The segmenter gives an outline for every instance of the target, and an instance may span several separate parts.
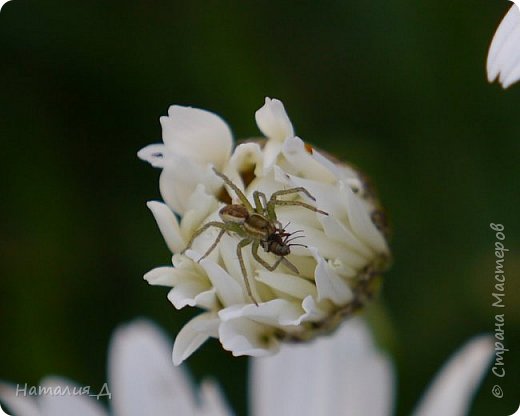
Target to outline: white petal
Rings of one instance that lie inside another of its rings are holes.
[[[116,416],[137,416],[148,415],[165,416],[175,414],[184,415],[193,414],[196,406],[193,391],[193,385],[184,370],[173,366],[171,360],[171,342],[151,323],[144,321],[138,321],[120,328],[116,331],[110,347],[109,358],[109,375],[112,392],[111,404]]]
[[[276,272],[272,272],[265,270],[259,270],[257,274],[256,280],[260,281],[277,290],[296,298],[302,299],[309,295],[315,296],[317,293],[316,286],[309,281],[297,276],[289,274]]]
[[[145,147],[141,149],[138,153],[138,157],[143,160],[149,163],[154,167],[159,168],[163,168],[165,164],[165,160],[167,157],[167,150],[164,144],[153,144]]]
[[[203,269],[197,264],[190,259],[183,255],[174,255],[172,261],[175,267],[158,267],[145,274],[144,278],[150,285],[158,285],[170,287],[174,287],[188,283],[193,282],[197,283],[204,291],[212,288]]]
[[[220,321],[215,314],[207,312],[209,313],[203,313],[190,320],[181,330],[176,337],[173,349],[173,362],[177,367],[185,360],[194,352],[210,337],[216,337],[216,331]]]
[[[337,219],[329,215],[330,216],[320,216],[319,219],[323,227],[325,233],[327,237],[342,243],[351,248],[366,258],[371,258],[373,254],[372,250],[365,244],[358,239],[347,227]]]
[[[274,326],[298,325],[300,323],[299,319],[303,313],[302,309],[298,304],[282,299],[275,299],[270,301],[261,303],[259,305],[249,304],[244,306],[236,305],[223,309],[219,311],[219,317],[225,322],[242,318],[247,318],[258,323]]]
[[[68,416],[72,415],[85,416],[101,416],[107,414],[99,402],[85,394],[78,394],[82,391],[82,387],[63,378],[51,377],[42,380],[41,384],[42,388],[51,388],[54,394],[44,394],[39,397],[39,402],[42,414],[48,416]],[[90,394],[97,394],[101,392],[91,390]]]
[[[38,407],[37,402],[34,398],[28,395],[29,384],[27,386],[27,394],[25,397],[20,389],[25,389],[25,384],[18,385],[13,385],[1,382],[0,385],[0,401],[9,406],[13,416],[44,416]]]
[[[452,356],[437,375],[425,394],[415,412],[414,416],[461,416],[467,414],[473,397],[488,367],[494,352],[492,338],[488,336],[480,336],[470,341]]]
[[[337,305],[343,305],[353,299],[353,293],[345,280],[335,273],[323,258],[318,253],[315,249],[311,248],[311,251],[318,264],[315,272],[316,280],[316,284],[318,292],[318,300],[329,299]]]
[[[268,140],[264,146],[263,150],[264,156],[263,168],[262,175],[267,175],[277,160],[278,156],[281,154],[283,147],[283,142],[279,141],[272,140]]]
[[[327,316],[327,312],[318,305],[315,300],[312,296],[308,296],[303,300],[302,304],[305,314],[300,317],[301,321],[309,321],[314,322],[319,321],[323,319]]]
[[[159,187],[163,199],[174,212],[181,215],[185,213],[187,206],[187,202],[192,194],[199,184],[209,185],[211,177],[205,170],[189,159],[176,156],[172,156],[164,167],[159,180]]]
[[[333,173],[339,170],[329,161],[324,167],[323,162],[327,159],[321,158],[319,163],[313,154],[315,151],[309,146],[306,147],[303,141],[298,137],[291,137],[284,142],[283,149],[283,153],[288,162],[292,165],[294,169],[293,174],[304,177],[308,179],[316,180],[325,183],[334,183],[338,177]]]
[[[345,202],[347,208],[350,225],[356,236],[379,253],[388,253],[388,247],[385,239],[381,233],[373,223],[367,210],[348,185],[340,182],[340,187],[341,195]]]
[[[261,324],[245,318],[238,318],[226,322],[222,322],[219,328],[219,338],[224,349],[231,351],[234,356],[238,356],[247,355],[256,357],[270,355],[276,352],[279,347],[279,343],[272,335],[272,327]]]
[[[508,75],[503,77],[502,84],[503,88],[507,88],[513,84],[520,80],[520,62],[517,62],[517,63],[514,68],[512,68]]]
[[[294,135],[293,127],[286,112],[282,102],[276,99],[271,99],[266,96],[264,106],[255,112],[255,118],[258,126],[262,133],[269,139],[281,142],[287,138]]]
[[[322,415],[383,416],[392,414],[393,381],[391,364],[386,357],[375,349],[370,334],[362,321],[352,320],[346,323],[331,337],[322,337],[310,343],[284,345],[276,356],[252,359],[251,384],[252,416],[275,416],[290,415],[309,416]]]
[[[487,68],[488,79],[491,83],[500,75],[500,81],[505,89],[520,78],[520,12],[517,5],[513,5],[501,22],[494,36],[488,53]]]
[[[261,175],[263,171],[264,156],[261,148],[258,143],[250,142],[252,143],[243,143],[238,145],[233,152],[224,173],[229,177],[231,181],[235,184],[242,190],[244,189],[244,185],[239,173],[247,171],[254,167],[254,172],[255,176]]]
[[[284,184],[289,187],[305,187],[317,201],[313,204],[318,208],[323,210],[330,215],[342,220],[347,218],[347,212],[343,198],[341,199],[339,185],[335,185],[322,183],[312,180],[302,178],[288,174],[277,166],[274,167],[275,180],[280,183]]]
[[[218,169],[222,169],[229,158],[231,151],[233,141],[231,132],[227,124],[218,116],[210,112],[204,110],[174,105],[169,108],[168,117],[161,117],[160,120],[163,131],[163,141],[168,148],[177,155],[201,164],[214,164]]]
[[[319,248],[320,255],[329,259],[340,259],[345,264],[354,269],[358,269],[362,267],[367,263],[367,259],[345,245],[328,237],[323,231],[312,227],[301,225],[302,233],[306,238],[301,240],[310,247],[312,246]]]
[[[155,285],[172,287],[176,284],[178,279],[177,274],[177,270],[172,267],[158,267],[151,270],[144,275],[144,279],[151,285]]]
[[[169,292],[167,297],[176,309],[181,309],[186,306],[199,306],[208,309],[214,309],[217,305],[216,290],[211,288],[209,282],[193,281],[188,280],[177,285]]]
[[[181,234],[179,224],[176,217],[166,204],[156,201],[150,201],[146,204],[152,212],[159,228],[167,245],[172,253],[179,252],[184,248],[186,244]]]
[[[504,85],[506,81],[511,79],[511,73],[515,72],[520,65],[520,15],[514,29],[508,37],[500,52],[500,58],[504,57],[500,63],[500,70],[499,81]],[[512,81],[515,82],[517,78]]]
[[[218,384],[209,380],[205,380],[201,383],[200,390],[201,402],[200,409],[196,416],[231,416],[233,413],[225,401],[221,390],[220,389]]]
[[[186,209],[180,225],[182,235],[190,238],[196,230],[198,230],[205,220],[211,220],[207,217],[216,210],[218,206],[218,202],[214,196],[207,193],[206,187],[198,183],[193,190],[185,205]]]
[[[208,277],[216,291],[218,297],[224,306],[246,303],[241,285],[220,266],[210,259],[206,258],[200,262],[200,264],[206,272]],[[192,250],[188,250],[186,254],[195,261],[201,257],[202,255]]]

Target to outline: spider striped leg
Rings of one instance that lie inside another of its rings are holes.
[[[227,230],[226,228],[222,228],[217,237],[210,247],[208,248],[206,252],[202,257],[198,259],[198,263],[208,256],[216,247],[217,245],[220,241],[222,237],[226,232]]]
[[[298,201],[292,201],[280,200],[271,198],[268,205],[268,212],[273,211],[274,213],[274,206],[278,205],[279,206],[299,206],[324,215],[329,215],[327,212],[320,210],[313,206],[304,202]]]
[[[267,198],[265,194],[265,193],[258,191],[254,191],[253,196],[255,204],[255,211],[260,214],[264,215],[267,207]]]
[[[252,240],[247,238],[240,241],[237,245],[236,251],[240,266],[242,272],[247,293],[250,298],[257,307],[258,303],[254,297],[252,293],[251,287],[247,275],[247,273],[242,253],[242,249],[248,245],[252,243]]]
[[[204,255],[199,261],[203,258],[210,254],[210,252],[214,249],[224,233],[230,229],[225,223],[214,221],[207,223],[196,231],[192,236],[186,247],[182,250],[180,254],[184,254],[188,249],[190,249],[194,241],[197,237],[203,233],[208,229],[212,227],[220,228],[221,230],[217,239],[210,247]]]
[[[249,201],[247,199],[245,195],[227,176],[213,168],[213,170],[225,183],[227,185],[234,191],[236,195],[244,206],[246,207],[249,212],[253,212],[255,211],[253,207]]]

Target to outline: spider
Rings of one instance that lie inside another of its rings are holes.
[[[244,281],[247,294],[256,305],[258,304],[252,293],[242,255],[242,249],[252,243],[252,254],[254,259],[269,271],[273,271],[282,263],[298,275],[298,269],[285,257],[290,253],[290,246],[305,246],[301,244],[290,243],[295,239],[304,236],[292,236],[302,230],[291,233],[287,232],[278,219],[275,210],[275,206],[300,206],[306,209],[326,215],[327,213],[311,205],[301,201],[290,201],[278,199],[282,196],[291,194],[302,193],[315,202],[315,198],[303,187],[299,187],[273,192],[268,201],[265,193],[258,191],[253,192],[254,207],[248,200],[244,194],[227,176],[213,168],[214,171],[234,192],[241,203],[224,205],[218,212],[222,222],[216,221],[208,222],[196,231],[181,254],[190,248],[196,238],[211,227],[220,228],[218,236],[198,262],[208,256],[216,247],[225,233],[234,233],[243,239],[236,246],[236,251]],[[258,253],[259,247],[263,248],[265,252],[272,253],[279,257],[272,265],[260,257]]]

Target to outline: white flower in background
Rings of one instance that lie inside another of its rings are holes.
[[[507,88],[519,80],[520,80],[520,13],[519,6],[514,4],[503,19],[500,24],[494,36],[488,53],[487,64],[487,72],[489,83],[497,79],[504,88]]]
[[[361,319],[353,319],[345,323],[332,337],[323,337],[306,344],[283,346],[277,356],[253,359],[250,380],[252,403],[252,416],[307,416],[324,415],[347,416],[387,416],[393,414],[396,382],[392,364],[385,354],[381,353],[375,346],[369,330]],[[456,353],[440,371],[413,412],[413,416],[462,416],[468,413],[472,398],[476,391],[493,355],[493,339],[489,336],[479,336],[471,340]]]
[[[116,330],[109,351],[109,384],[111,416],[142,416],[146,415],[161,416],[224,416],[232,414],[224,402],[216,385],[211,382],[203,381],[199,392],[183,368],[174,367],[171,362],[171,343],[155,325],[146,321],[138,321]],[[109,414],[96,398],[78,394],[29,396],[17,395],[16,385],[0,383],[0,400],[8,406],[15,416],[105,416]],[[78,392],[83,388],[66,379],[55,377],[43,379],[40,386],[54,388],[61,387],[64,392],[66,385]],[[91,390],[91,395],[100,393]]]
[[[150,145],[138,153],[140,157],[162,169],[160,187],[165,203],[152,201],[148,204],[173,255],[173,267],[159,267],[146,274],[145,279],[151,284],[173,287],[167,297],[177,309],[192,305],[205,310],[181,330],[176,339],[173,354],[175,364],[181,363],[210,337],[218,338],[224,347],[235,355],[263,356],[276,352],[281,341],[303,341],[334,330],[344,319],[363,307],[376,294],[381,273],[388,267],[390,256],[384,233],[384,214],[366,178],[351,167],[319,152],[294,135],[293,127],[280,100],[267,98],[263,107],[256,112],[256,122],[266,138],[238,145],[230,154],[231,133],[223,121],[213,114],[197,109],[174,106],[170,109],[168,118],[161,118],[165,145]],[[218,214],[223,209],[226,213],[232,203],[242,209],[240,216]],[[266,203],[276,191],[293,191],[280,196],[271,204]],[[259,214],[264,228],[252,224]],[[238,252],[237,247],[240,242],[250,243]],[[202,225],[213,223],[199,235]],[[254,215],[252,205],[258,208]]]
[[[388,358],[375,347],[371,334],[362,320],[354,319],[345,323],[332,337],[323,337],[306,344],[284,345],[278,355],[253,359],[250,378],[251,415],[256,416],[309,416],[324,415],[347,416],[384,416],[392,414],[396,383],[392,365]],[[172,365],[169,344],[161,333],[150,323],[138,322],[117,331],[111,346],[109,359],[112,415],[119,416],[204,416],[232,416],[216,385],[204,382],[198,393],[185,371]],[[456,353],[439,373],[414,412],[414,416],[462,416],[467,414],[472,399],[493,355],[493,346],[491,337],[476,337]],[[84,396],[41,396],[37,398],[16,396],[16,386],[0,384],[0,399],[18,416],[103,416],[108,414],[95,399]],[[69,381],[55,378],[44,381],[45,386],[71,386]]]

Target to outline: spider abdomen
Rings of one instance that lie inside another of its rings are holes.
[[[246,207],[240,204],[231,204],[225,206],[219,211],[219,215],[223,221],[223,222],[228,223],[243,224],[249,217],[249,213]]]

